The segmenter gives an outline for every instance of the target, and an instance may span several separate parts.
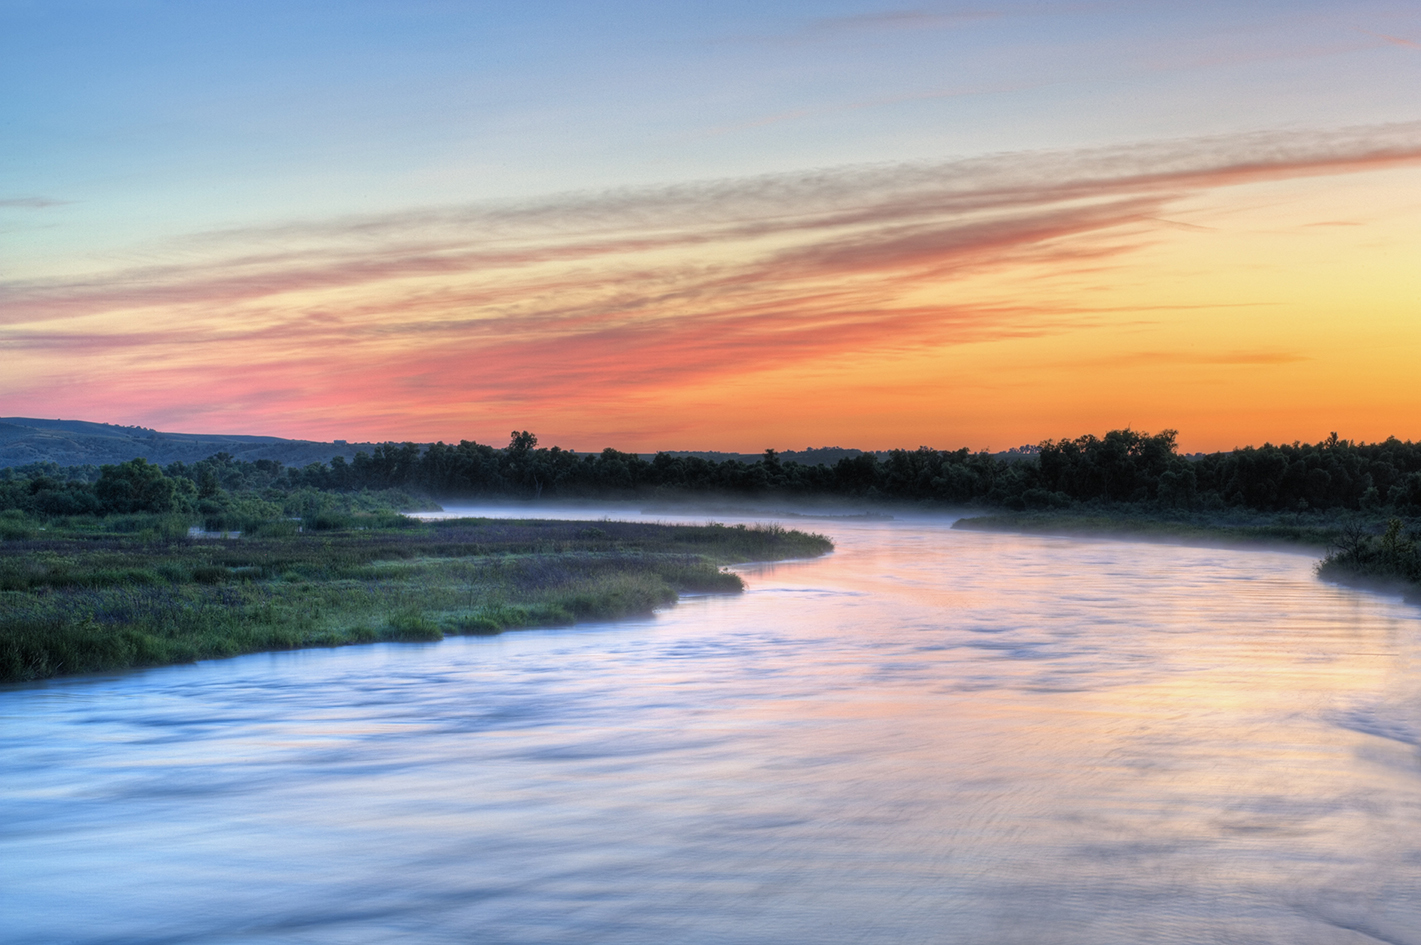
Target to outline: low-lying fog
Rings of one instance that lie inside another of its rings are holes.
[[[820,517],[776,517],[769,509],[449,508],[441,514],[770,521],[827,533],[839,548],[828,558],[740,568],[749,588],[742,596],[689,598],[653,618],[480,638],[277,653],[120,675],[67,679],[0,690],[0,924],[16,942],[475,942],[741,943],[864,942],[1076,943],[1417,941],[1421,922],[1421,609],[1315,580],[1308,555],[954,531],[949,517],[865,517],[846,505]]]

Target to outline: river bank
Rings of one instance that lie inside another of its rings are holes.
[[[1102,509],[1061,509],[1018,512],[1000,511],[984,514],[971,514],[957,521],[952,527],[964,530],[999,531],[1079,537],[1121,538],[1204,545],[1229,545],[1265,544],[1324,549],[1335,544],[1349,527],[1362,527],[1362,523],[1349,519],[1306,519],[1300,516],[1271,515],[1263,513],[1161,513],[1106,508]]]
[[[565,942],[872,945],[941,941],[1121,945],[1143,942],[1344,943],[1363,927],[1379,939],[1406,943],[1421,923],[1416,750],[1421,734],[1421,610],[1316,580],[1307,555],[955,531],[947,514],[894,517],[834,521],[832,556],[737,568],[752,592],[690,597],[655,616],[577,628],[449,638],[437,645],[382,644],[300,650],[0,687],[0,921],[9,939],[42,945],[111,945],[115,942],[455,942],[470,938],[513,945]],[[582,527],[608,528],[590,508]]]
[[[721,567],[734,562],[780,560],[826,554],[833,545],[822,536],[770,526],[668,525],[648,523],[460,519],[426,523],[404,520],[376,528],[229,539],[67,532],[0,542],[0,681],[10,682],[97,671],[172,664],[263,651],[386,641],[430,641],[448,634],[492,634],[506,630],[630,616],[672,604],[684,593],[738,593],[744,583]]]
[[[1071,509],[997,513],[964,517],[953,524],[954,529],[1173,543],[1209,547],[1261,546],[1324,554],[1316,568],[1319,577],[1330,582],[1387,593],[1398,593],[1413,601],[1421,601],[1421,552],[1414,536],[1421,530],[1416,523],[1377,513],[1314,515],[1283,513],[1270,514],[1244,511],[1204,513],[1098,509],[1086,510]]]

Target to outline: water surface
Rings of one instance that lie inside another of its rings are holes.
[[[19,942],[960,943],[1421,942],[1421,613],[1397,601],[1318,583],[1307,555],[950,531],[948,519],[878,521],[790,521],[830,533],[839,550],[827,559],[745,567],[745,596],[691,598],[653,618],[481,638],[301,651],[0,689],[0,938]]]

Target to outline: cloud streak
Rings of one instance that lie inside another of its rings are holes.
[[[1060,333],[1099,324],[1102,313],[1050,291],[1057,280],[1105,270],[1174,229],[1201,229],[1169,218],[1192,196],[1235,185],[1421,164],[1421,123],[1312,134],[1258,134],[1106,150],[1009,155],[953,163],[859,167],[660,188],[559,196],[522,204],[468,206],[197,234],[160,265],[122,267],[78,277],[0,282],[0,348],[30,368],[2,392],[23,402],[65,374],[81,388],[150,412],[182,390],[195,415],[218,416],[237,409],[287,432],[307,431],[320,415],[464,418],[514,409],[525,414],[603,403],[612,414],[657,397],[809,365],[888,358],[918,349]],[[1294,356],[1247,352],[1209,363],[1276,364]],[[992,289],[1007,274],[1039,285],[1034,295]]]
[[[918,9],[903,9],[850,16],[824,18],[813,21],[809,28],[813,32],[835,33],[889,30],[890,31],[936,29],[959,26],[965,23],[1001,18],[1004,14],[998,11],[982,10],[971,10],[948,13],[941,13]]]
[[[30,197],[20,197],[0,198],[0,208],[9,209],[45,209],[64,205],[69,202],[41,196],[32,196]]]
[[[1380,39],[1389,44],[1405,48],[1414,49],[1421,49],[1421,43],[1405,38],[1367,30],[1363,30],[1368,34]]]

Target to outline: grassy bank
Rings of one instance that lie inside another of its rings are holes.
[[[1318,577],[1338,583],[1404,594],[1410,600],[1421,601],[1421,545],[1413,538],[1421,529],[1421,523],[1367,513],[1316,515],[1287,513],[1225,512],[1148,512],[1136,510],[1065,509],[1042,511],[997,513],[961,519],[952,526],[959,529],[1171,542],[1216,546],[1272,544],[1327,551],[1318,566]]]
[[[11,520],[0,549],[0,681],[30,680],[65,674],[175,663],[261,651],[391,640],[437,640],[447,634],[487,634],[520,627],[545,626],[647,613],[687,592],[739,592],[744,585],[719,567],[730,562],[814,556],[832,550],[827,538],[779,528],[465,519],[434,523],[373,519],[364,528],[300,533],[276,527],[234,540],[191,539],[175,520],[130,518],[121,523],[88,520],[40,526]]]
[[[1335,546],[1348,530],[1384,527],[1385,519],[1281,513],[1231,512],[1169,512],[1092,508],[993,513],[961,519],[952,526],[958,529],[1013,532],[1068,536],[1149,540],[1212,545],[1259,544],[1285,544],[1322,549]]]
[[[1382,534],[1369,534],[1359,531],[1351,531],[1344,535],[1325,559],[1319,564],[1318,573],[1322,578],[1340,583],[1379,590],[1402,593],[1409,601],[1421,603],[1421,547],[1415,539],[1417,530],[1414,524],[1409,533],[1405,523],[1399,519],[1391,519]]]

